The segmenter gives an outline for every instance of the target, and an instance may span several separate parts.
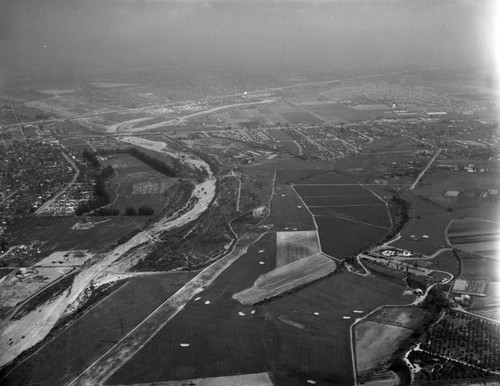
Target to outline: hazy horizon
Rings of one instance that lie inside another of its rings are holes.
[[[428,66],[491,65],[493,56],[493,1],[470,1],[464,0],[436,1],[356,0],[293,1],[287,0],[262,1],[192,0],[188,1],[102,0],[5,0],[0,2],[0,43],[1,76],[4,80],[19,77],[53,77],[83,74],[87,75],[112,73],[141,67],[148,68],[182,69],[197,74],[222,69],[233,71],[265,71],[278,74],[283,71],[332,72],[364,72],[377,69],[414,69]]]

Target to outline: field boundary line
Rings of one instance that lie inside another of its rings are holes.
[[[312,218],[315,226],[315,230],[318,244],[321,252],[323,252],[322,246],[321,245],[321,241],[319,235],[319,230],[315,217],[311,211],[309,207],[295,189],[293,182],[290,186],[300,201],[307,210]]]
[[[342,194],[326,195],[322,195],[306,196],[305,194],[303,198],[315,198],[336,197],[343,197],[348,196],[346,197],[359,196],[371,196],[371,194],[359,193],[361,194]]]
[[[312,208],[321,208],[338,207],[351,207],[370,206],[382,206],[385,204],[349,204],[347,205],[333,205],[315,206],[309,206]]]
[[[234,243],[231,249],[226,255],[204,269],[184,285],[161,304],[118,342],[69,382],[68,385],[73,385],[102,384],[147,344],[166,324],[180,312],[195,295],[201,292],[215,281],[220,274],[224,271],[241,256],[247,253],[249,247],[260,240],[269,231],[265,231],[253,240],[250,239],[248,245],[242,246],[240,251],[235,252],[237,245],[246,236],[248,236],[248,232]],[[157,324],[151,327],[153,332],[145,341],[141,342],[134,347],[134,342],[128,342],[132,344],[127,345],[126,338],[131,339],[134,332],[142,326],[159,311],[166,306],[164,305],[168,305],[169,310],[164,310],[167,314],[167,320],[159,325]],[[126,350],[119,359],[110,355],[116,349]],[[276,169],[273,180],[273,188],[267,204],[269,208],[273,197],[276,177]],[[187,294],[187,299],[182,298],[182,290],[186,291],[191,287],[192,295]],[[197,281],[205,275],[208,275],[206,282],[198,283]],[[96,367],[100,361],[106,360],[107,356],[107,360],[97,368]],[[268,214],[259,223],[263,223],[269,215],[269,209]],[[215,269],[215,273],[210,275],[208,274]],[[179,303],[175,307],[175,299]],[[95,373],[91,374],[92,368]],[[234,252],[236,256],[231,256]]]
[[[319,217],[330,218],[335,218],[347,221],[363,224],[369,226],[377,227],[378,228],[390,230],[390,227],[387,227],[370,223],[365,222],[357,220],[345,218],[337,216],[320,215],[316,215]]]
[[[365,185],[358,181],[358,185],[359,184],[364,188],[369,191],[381,201],[383,202],[386,208],[387,214],[389,218],[390,222],[390,227],[389,231],[394,225],[393,220],[391,215],[388,201],[387,201],[378,194],[371,189],[365,186]]]

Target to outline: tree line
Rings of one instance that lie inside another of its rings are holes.
[[[169,177],[179,177],[181,174],[181,165],[179,161],[175,159],[172,159],[173,166],[168,165],[166,162],[159,159],[151,156],[135,147],[128,147],[126,148],[104,149],[99,149],[99,154],[105,155],[116,154],[129,154],[133,156],[146,164],[155,170]]]
[[[89,201],[83,201],[79,203],[75,211],[75,215],[79,216],[83,214],[106,205],[110,203],[109,195],[106,190],[105,185],[106,180],[114,174],[114,170],[111,165],[109,165],[101,170],[100,174],[96,177],[96,185],[94,186],[93,199]],[[100,213],[106,212],[106,214],[99,214],[102,215],[116,215],[119,213],[114,213],[113,211],[109,212],[106,210]]]

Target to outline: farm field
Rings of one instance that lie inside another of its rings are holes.
[[[64,329],[33,355],[14,368],[6,368],[0,375],[0,383],[11,385],[43,384],[50,385],[64,385],[106,351],[119,339],[133,328],[166,299],[185,283],[194,274],[188,273],[175,273],[134,278],[114,292]],[[6,370],[11,371],[6,377]]]
[[[286,149],[290,154],[295,156],[300,154],[300,150],[297,144],[286,132],[286,131],[279,129],[275,129],[277,130],[270,130],[267,132],[269,136],[273,137],[273,138],[281,144],[285,146]]]
[[[362,377],[367,374],[370,370],[374,370],[391,359],[391,355],[399,346],[403,341],[411,335],[412,330],[404,327],[367,320],[355,325],[356,357],[356,363],[358,376]]]
[[[496,222],[482,220],[480,219],[468,218],[470,219],[454,219],[451,223],[447,233],[447,237],[451,245],[465,252],[481,255],[481,256],[494,258],[499,256],[500,252],[500,224]]]
[[[302,111],[301,112],[299,108],[297,112],[280,113],[289,123],[294,124],[306,124],[313,125],[320,124],[324,123],[324,121],[313,115],[308,112]]]
[[[344,196],[373,195],[360,185],[352,181],[352,184],[332,184],[328,185],[318,184],[305,184],[302,182],[293,185],[298,194],[303,198],[316,197]]]
[[[372,246],[378,242],[388,233],[388,229],[383,228],[333,217],[324,217],[316,216],[316,221],[318,225],[321,247],[323,252],[333,257],[340,259],[346,258],[361,251],[361,250]]]
[[[389,232],[390,222],[385,203],[368,190],[350,178],[330,173],[322,176],[321,181],[319,176],[303,180],[292,187],[301,197],[313,214],[318,228],[322,250],[325,253],[333,257],[342,259],[350,256],[378,242]],[[328,185],[325,181],[330,181]]]
[[[224,271],[213,284],[195,298],[148,342],[135,356],[107,380],[106,384],[140,383],[147,382],[215,377],[266,372],[268,368],[268,355],[265,350],[273,350],[274,343],[267,347],[262,344],[262,340],[269,341],[274,333],[260,313],[251,314],[252,307],[243,306],[232,298],[233,294],[252,285],[258,276],[275,268],[276,241],[274,233],[267,233],[256,243],[249,247],[248,251]],[[180,343],[187,343],[190,347],[181,347]],[[240,312],[246,314],[241,317]]]
[[[254,305],[267,299],[272,298],[301,287],[305,285],[328,275],[334,272],[336,268],[336,264],[328,257],[319,253],[287,264],[262,275],[256,280],[252,287],[237,293],[232,297],[244,305]]]
[[[458,256],[460,257],[462,264],[462,276],[468,279],[481,279],[488,278],[493,281],[500,281],[500,272],[498,269],[499,262],[492,259],[483,258],[475,255],[468,254],[463,252],[458,252]]]
[[[297,196],[294,190],[290,186],[284,185],[276,185],[275,192],[271,205],[271,216],[268,221],[272,221],[273,225],[276,230],[315,230],[315,227],[313,219],[306,207]]]
[[[356,359],[358,375],[362,376],[371,370],[375,370],[381,365],[390,360],[393,352],[397,350],[402,341],[405,339],[430,315],[428,311],[415,307],[383,307],[354,326],[354,333],[356,345]]]
[[[321,117],[326,121],[333,122],[353,122],[367,120],[372,119],[372,116],[368,113],[364,111],[354,109],[344,104],[338,103],[323,103],[319,104],[306,104],[301,105],[301,107]]]
[[[111,159],[106,159],[100,162],[105,166],[111,165],[117,174],[107,182],[112,207],[119,209],[122,214],[127,206],[137,208],[144,205],[152,207],[156,213],[161,212],[168,200],[163,193],[177,182],[177,178],[170,178],[158,172],[129,154],[114,154]]]
[[[312,284],[294,293],[257,306],[243,306],[232,298],[233,294],[251,286],[258,276],[274,268],[275,252],[275,235],[270,233],[249,248],[248,252],[235,262],[208,288],[192,301],[163,328],[128,362],[107,380],[106,384],[124,384],[213,377],[270,372],[277,385],[302,385],[308,380],[315,380],[317,385],[352,384],[352,365],[350,356],[349,327],[351,321],[341,318],[347,314],[354,319],[353,309],[368,312],[382,304],[405,303],[411,301],[411,297],[403,296],[404,287],[398,283],[388,282],[376,277],[362,277],[346,272],[338,274]],[[283,317],[295,322],[295,326],[283,321]],[[181,343],[190,345],[182,348]],[[303,324],[304,329],[296,328]]]
[[[486,297],[474,297],[471,307],[467,310],[475,314],[481,315],[495,320],[500,323],[500,281],[492,281],[487,283],[486,292]]]
[[[305,203],[311,208],[318,207],[350,206],[383,205],[383,204],[377,197],[370,193],[362,195],[356,195],[352,196],[350,195],[328,196],[311,196],[303,198]]]
[[[325,173],[319,174],[315,176],[302,179],[296,182],[296,186],[301,185],[321,185],[325,184],[326,185],[352,185],[357,183],[353,178],[332,172],[327,172]]]
[[[320,247],[317,232],[315,231],[294,231],[290,232],[277,232],[276,237],[277,246],[276,263],[277,267],[280,267],[298,260],[302,258],[316,254],[320,252]]]
[[[296,183],[300,180],[307,179],[316,175],[331,171],[333,165],[329,162],[321,161],[305,161],[299,158],[294,157],[277,161],[277,167],[276,182],[285,184]]]
[[[244,108],[235,108],[221,114],[224,119],[231,121],[242,126],[274,125],[279,124],[283,125],[288,124],[320,124],[324,121],[309,112],[284,100],[274,102],[251,106]]]
[[[350,350],[349,328],[354,319],[371,311],[382,304],[394,304],[410,302],[411,297],[401,295],[404,289],[402,285],[375,277],[361,277],[345,271],[310,285],[302,290],[264,305],[263,307],[271,312],[273,322],[278,325],[283,346],[280,351],[281,355],[289,364],[286,368],[286,372],[272,372],[279,385],[287,385],[304,384],[292,382],[294,367],[299,374],[306,375],[319,384],[330,385],[334,384],[345,385],[352,384],[352,364]],[[295,322],[296,326],[284,322],[279,317]],[[361,315],[352,311],[362,311]]]
[[[358,221],[389,229],[391,225],[390,220],[387,213],[387,209],[385,205],[381,203],[380,205],[339,206],[333,207],[319,207],[310,209],[316,217],[334,217],[347,220]]]

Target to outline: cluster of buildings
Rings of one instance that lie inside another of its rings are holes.
[[[62,149],[56,145],[39,141],[27,141],[19,142],[15,141],[1,148],[0,157],[0,217],[7,217],[35,211],[37,206],[53,197],[55,193],[71,180],[74,175],[75,171],[64,155]]]
[[[261,148],[272,150],[276,150],[277,146],[274,140],[270,138],[265,129],[245,128],[234,130],[223,130],[211,131],[207,132],[210,136],[215,137],[222,138],[245,143]]]
[[[333,100],[351,103],[355,103],[357,98],[361,95],[369,100],[388,103],[400,111],[412,112],[426,114],[429,112],[438,112],[455,111],[464,114],[472,114],[485,111],[496,111],[496,104],[492,101],[470,98],[463,98],[457,95],[450,95],[446,93],[439,93],[435,90],[428,87],[419,86],[407,82],[403,83],[390,82],[386,81],[351,81],[343,82],[339,85],[321,94]]]
[[[89,183],[75,183],[69,187],[48,206],[37,211],[37,214],[61,216],[69,215],[73,215],[79,203],[83,201],[87,202],[93,199],[94,193],[94,186]]]

